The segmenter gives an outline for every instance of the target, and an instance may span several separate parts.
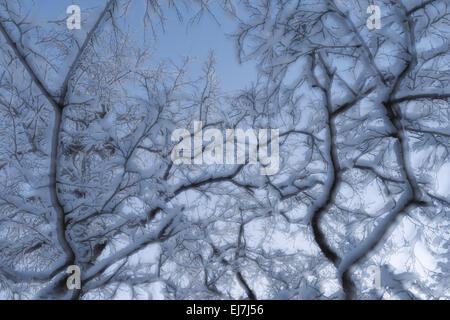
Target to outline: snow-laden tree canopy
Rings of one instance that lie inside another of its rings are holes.
[[[362,0],[262,0],[220,1],[220,6],[207,0],[177,1],[143,1],[109,0],[90,11],[79,33],[68,29],[64,17],[42,22],[19,1],[0,0],[0,296],[5,299],[109,299],[114,298],[179,299],[450,299],[450,112],[449,108],[450,54],[450,8],[447,0],[366,1]],[[228,94],[221,89],[213,52],[205,62],[200,77],[189,74],[190,57],[178,62],[154,60],[151,48],[169,10],[194,23],[206,13],[216,19],[224,14],[235,22],[236,55],[241,62],[254,61],[258,66],[258,76],[238,94]],[[174,165],[170,155],[176,143],[170,136],[177,127],[192,130],[194,121],[202,121],[203,128],[279,129],[279,171],[274,175],[259,175],[261,164]],[[66,288],[67,268],[72,265],[80,266],[82,285],[80,290]],[[375,4],[381,8],[381,29],[368,29],[366,7]],[[382,285],[374,286],[371,271],[378,270]],[[129,14],[140,5],[141,19]]]

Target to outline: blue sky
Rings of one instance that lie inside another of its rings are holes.
[[[196,69],[200,70],[202,62],[205,61],[210,50],[214,50],[216,57],[217,64],[216,71],[224,90],[237,90],[245,88],[250,82],[255,80],[256,76],[256,68],[254,63],[249,63],[239,64],[235,52],[234,40],[227,36],[234,32],[236,27],[235,23],[230,17],[223,15],[217,15],[220,25],[210,16],[205,15],[202,20],[198,23],[191,25],[186,21],[182,24],[172,14],[166,26],[166,31],[158,37],[156,54],[161,57],[167,57],[172,59],[176,59],[186,55],[197,58],[196,63],[192,66]]]
[[[216,73],[222,85],[222,90],[228,92],[234,92],[244,88],[256,79],[256,68],[254,62],[250,62],[240,65],[237,60],[234,47],[234,40],[228,36],[236,30],[236,22],[230,17],[224,14],[220,10],[216,10],[216,20],[206,13],[198,23],[190,24],[188,19],[195,11],[186,12],[183,22],[179,21],[173,9],[167,9],[166,13],[167,19],[164,30],[157,28],[157,42],[151,44],[154,54],[155,62],[161,59],[169,59],[179,63],[185,55],[194,58],[190,69],[191,75],[196,76],[199,72],[211,49],[216,53]],[[30,12],[30,16],[35,15],[41,19],[55,20],[67,17],[66,8],[71,4],[80,5],[82,16],[84,10],[96,8],[103,8],[106,2],[105,0],[25,0],[34,8]],[[143,0],[137,0],[135,8],[128,14],[135,15],[138,20],[139,11],[138,4]]]

